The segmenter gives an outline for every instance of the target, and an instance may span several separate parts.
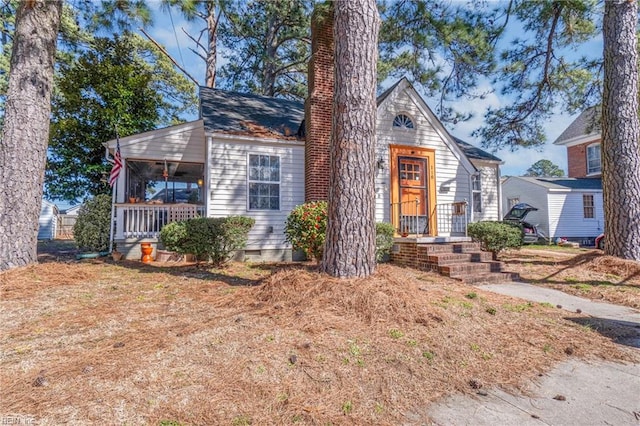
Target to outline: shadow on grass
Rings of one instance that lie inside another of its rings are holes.
[[[64,262],[75,260],[75,255],[80,253],[74,240],[43,240],[38,242],[37,249],[37,258],[39,263]]]
[[[506,266],[511,265],[515,266],[524,265],[531,265],[557,267],[561,267],[544,277],[537,279],[527,279],[521,277],[521,281],[532,284],[548,284],[569,285],[586,284],[592,286],[604,286],[627,287],[637,288],[637,286],[625,284],[640,275],[637,271],[623,278],[619,282],[615,282],[604,280],[577,281],[559,280],[553,280],[553,278],[566,271],[570,271],[574,268],[581,267],[602,256],[602,253],[598,251],[589,251],[572,257],[565,258],[556,261],[552,260],[538,260],[536,255],[532,255],[524,254],[516,259],[500,259]]]
[[[38,246],[38,263],[67,262],[86,262],[111,264],[145,273],[163,273],[173,275],[177,277],[223,282],[231,286],[256,286],[261,284],[264,279],[281,270],[290,269],[303,269],[313,272],[317,271],[317,264],[310,262],[261,262],[257,263],[231,262],[224,266],[218,267],[204,263],[164,263],[154,262],[147,264],[134,260],[113,261],[110,255],[91,259],[76,260],[76,255],[80,252],[73,240],[54,240],[50,241],[39,241]]]
[[[593,317],[588,318],[582,317],[567,317],[566,319],[595,331],[604,336],[610,339],[616,343],[636,348],[640,348],[640,323],[629,321],[616,320]]]

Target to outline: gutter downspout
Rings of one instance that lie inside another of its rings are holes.
[[[497,214],[497,218],[496,220],[500,221],[503,215],[502,210],[502,190],[501,177],[500,164],[498,164],[496,168],[497,187],[498,193],[497,192],[498,197],[498,201],[497,205],[498,209]]]

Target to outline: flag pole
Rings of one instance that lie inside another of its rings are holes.
[[[115,224],[115,207],[117,187],[119,172],[115,181],[112,186],[112,195],[111,214],[110,231],[109,248],[109,252],[112,253],[113,251],[114,238]],[[115,135],[116,135],[117,146],[116,150],[119,150],[119,137],[117,129],[117,124],[114,124]]]
[[[112,188],[112,193],[111,216],[110,231],[109,252],[113,252],[114,235],[115,221],[115,204],[116,198],[117,184],[114,184]]]

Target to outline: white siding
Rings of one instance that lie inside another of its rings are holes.
[[[41,206],[41,210],[39,218],[38,239],[41,240],[48,240],[55,239],[56,233],[57,224],[58,216],[58,212],[57,207],[53,204],[43,200]]]
[[[547,236],[551,235],[549,213],[548,188],[514,177],[509,177],[502,185],[503,212],[502,217],[509,209],[508,198],[518,198],[520,203],[527,203],[539,210],[531,212],[526,216],[525,221],[535,225]]]
[[[207,211],[209,217],[221,217],[233,215],[241,215],[254,218],[256,222],[249,234],[246,250],[279,249],[291,247],[285,241],[284,227],[287,216],[294,207],[304,202],[304,147],[302,143],[292,142],[268,144],[257,141],[243,141],[241,137],[232,140],[213,137],[210,146],[209,180],[207,184],[209,189]],[[280,211],[262,211],[248,210],[247,197],[247,161],[249,153],[276,155],[280,156],[281,177],[280,194]]]
[[[503,205],[506,213],[509,207],[507,202],[508,198],[519,198],[519,202],[524,202],[538,208],[538,211],[529,213],[525,220],[539,227],[545,235],[555,240],[560,237],[573,238],[594,238],[604,230],[604,216],[602,191],[594,191],[563,189],[552,189],[515,177],[510,177],[503,184],[502,189]],[[592,194],[594,198],[594,218],[584,219],[583,194]]]
[[[481,184],[482,212],[473,212],[473,221],[496,220],[500,220],[502,216],[499,211],[499,193],[498,189],[499,185],[498,180],[498,165],[484,162],[476,162],[472,160],[481,175]],[[470,198],[469,203],[469,208],[473,208]]]
[[[554,239],[559,237],[576,238],[593,238],[603,232],[604,226],[604,221],[603,200],[601,192],[575,192],[563,193],[551,192],[549,195],[549,218],[551,227],[550,236]],[[583,194],[592,194],[594,197],[594,218],[584,219],[583,200]]]
[[[415,99],[401,85],[378,107],[376,158],[384,161],[384,169],[378,170],[375,181],[376,191],[376,221],[390,222],[390,158],[389,145],[397,145],[414,146],[432,149],[435,151],[436,204],[444,204],[467,200],[471,201],[470,184],[470,173],[463,165],[459,157],[460,153],[454,153],[419,107]],[[401,129],[392,127],[393,119],[400,113],[408,115],[414,121],[414,129]]]
[[[129,159],[161,160],[204,163],[205,159],[205,136],[202,121],[196,121],[127,137],[120,140],[122,158]],[[115,148],[115,141],[109,141],[109,148]]]

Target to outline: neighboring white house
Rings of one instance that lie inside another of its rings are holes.
[[[524,202],[536,207],[538,211],[530,212],[524,220],[535,225],[547,236],[553,239],[562,238],[578,242],[582,245],[593,245],[595,237],[602,233],[604,228],[604,217],[601,178],[557,178],[517,177],[513,176],[505,179],[502,185],[503,204],[505,213],[515,204]]]
[[[124,167],[117,184],[116,223],[115,242],[130,257],[138,256],[134,248],[142,240],[155,242],[160,228],[167,222],[200,214],[209,217],[240,215],[253,217],[257,222],[250,232],[245,255],[258,259],[285,259],[291,256],[290,246],[285,242],[284,227],[286,218],[293,207],[310,199],[309,190],[328,187],[328,171],[311,153],[320,145],[305,130],[305,106],[300,102],[202,87],[200,91],[201,120],[122,138],[120,144]],[[399,234],[406,232],[414,237],[445,238],[464,237],[468,221],[500,219],[501,215],[499,180],[501,160],[450,135],[409,82],[403,78],[378,98],[375,190],[376,194],[376,220],[393,223]],[[321,124],[329,135],[331,120],[324,120]],[[107,141],[109,152],[114,153],[116,140]],[[328,143],[319,147],[328,153]]]
[[[77,217],[82,206],[82,204],[78,204],[78,205],[71,207],[63,211],[62,213],[68,216],[75,216]]]
[[[59,211],[56,205],[48,201],[43,199],[41,205],[41,210],[39,218],[38,240],[51,240],[56,238],[56,235]]]

